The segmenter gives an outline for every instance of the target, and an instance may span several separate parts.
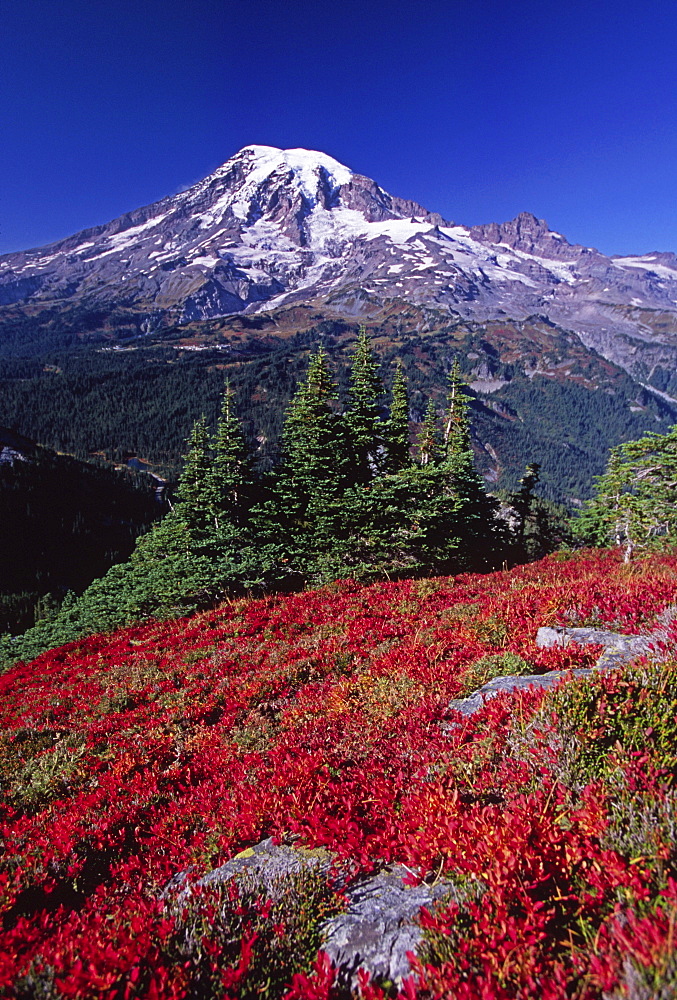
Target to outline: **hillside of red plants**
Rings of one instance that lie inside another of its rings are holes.
[[[447,880],[466,889],[466,903],[444,903],[420,916],[425,935],[410,977],[398,984],[360,981],[364,1000],[388,996],[468,998],[669,998],[677,988],[677,660],[664,648],[661,659],[565,684],[554,691],[499,696],[468,719],[448,705],[502,672],[540,673],[594,664],[599,651],[593,647],[536,648],[539,625],[598,625],[633,634],[639,632],[677,596],[677,556],[655,555],[625,566],[613,551],[554,556],[510,571],[361,587],[345,582],[297,595],[238,601],[186,619],[134,627],[51,651],[0,677],[1,898],[0,991],[17,998],[288,997],[292,1000],[331,1000],[342,992],[316,932],[322,917],[341,908],[341,895],[301,881],[291,887],[282,911],[264,899],[196,892],[182,906],[170,906],[162,890],[178,872],[195,879],[270,835],[282,843],[326,849],[351,880],[396,862],[409,866],[413,880]]]

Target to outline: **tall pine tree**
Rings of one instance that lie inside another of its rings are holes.
[[[251,478],[246,446],[239,421],[235,415],[234,393],[227,379],[223,397],[220,417],[212,440],[213,458],[211,469],[212,486],[217,509],[217,529],[222,529],[225,523],[241,523],[245,505],[244,491]]]
[[[351,477],[357,484],[367,484],[377,475],[383,462],[384,439],[382,422],[380,418],[380,401],[384,391],[383,384],[378,371],[379,365],[369,343],[365,328],[361,326],[356,350],[350,372],[350,407],[346,416],[346,422],[350,436],[352,454]]]
[[[437,464],[441,457],[441,452],[437,422],[437,410],[432,396],[428,401],[422,426],[417,439],[417,443],[419,451],[419,463],[421,467]]]
[[[191,432],[184,466],[176,492],[176,512],[196,536],[211,532],[216,529],[217,500],[212,473],[211,444],[205,416],[203,414],[195,423]]]
[[[444,434],[444,445],[446,456],[450,458],[471,452],[469,420],[469,399],[463,391],[464,385],[461,376],[458,360],[454,360],[448,380],[448,395]]]
[[[293,397],[287,412],[283,433],[283,474],[291,481],[298,496],[310,499],[320,490],[337,491],[345,480],[347,460],[343,418],[337,413],[337,388],[329,366],[329,358],[321,345],[316,354],[311,357],[306,378]]]
[[[388,472],[397,472],[407,467],[410,462],[409,417],[409,403],[406,378],[402,362],[398,358],[392,385],[390,411],[385,430],[386,458],[386,467]]]

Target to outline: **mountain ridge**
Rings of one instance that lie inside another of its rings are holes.
[[[397,298],[475,322],[540,315],[577,335],[585,345],[650,384],[655,367],[677,368],[677,256],[667,252],[609,257],[590,247],[572,244],[531,213],[522,211],[514,220],[471,227],[459,225],[412,201],[396,198],[373,181],[320,152],[251,145],[242,149],[206,178],[186,190],[49,245],[0,257],[0,306],[32,310],[48,307],[65,316],[74,307],[110,312],[122,310],[141,335],[172,326],[241,313],[267,312],[298,303],[310,303],[336,315],[365,316]]]
[[[457,357],[473,395],[474,450],[484,476],[498,488],[513,488],[527,462],[540,461],[549,497],[575,503],[588,494],[590,477],[602,471],[608,447],[652,429],[663,433],[677,418],[677,257],[661,252],[613,258],[569,241],[528,211],[507,222],[465,228],[387,190],[323,153],[256,146],[243,149],[206,178],[186,190],[45,247],[0,257],[0,419],[47,445],[89,455],[145,454],[169,474],[176,468],[191,421],[217,405],[224,368],[238,389],[251,443],[264,464],[277,461],[281,418],[308,349],[322,339],[341,368],[362,323],[385,364],[397,356],[405,365],[412,395],[410,420],[420,422],[428,399],[441,400],[449,367]],[[267,365],[281,384],[273,387]]]

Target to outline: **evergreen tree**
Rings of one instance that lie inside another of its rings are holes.
[[[393,380],[389,418],[386,425],[386,467],[389,472],[396,472],[408,467],[410,460],[409,425],[409,403],[406,378],[402,362],[398,359]]]
[[[450,371],[444,434],[444,448],[441,472],[446,478],[446,488],[457,500],[456,528],[459,538],[459,558],[467,567],[486,568],[495,564],[498,553],[505,548],[507,538],[496,516],[499,505],[497,500],[487,493],[485,482],[476,470],[470,435],[469,398],[465,393],[459,365],[456,358]]]
[[[216,525],[217,499],[215,492],[212,471],[210,439],[207,428],[206,419],[203,414],[194,424],[189,440],[185,463],[176,492],[176,511],[190,531],[200,534],[214,530]]]
[[[450,457],[471,451],[469,424],[469,399],[463,391],[464,385],[461,376],[458,360],[454,359],[448,381],[449,386],[444,435],[444,445],[446,456]]]
[[[540,466],[537,462],[527,465],[526,474],[519,480],[519,489],[509,496],[508,502],[517,515],[517,522],[514,529],[516,536],[517,547],[520,554],[524,554],[524,542],[527,523],[534,506],[535,498],[534,490],[540,479],[539,474]]]
[[[227,380],[224,392],[220,417],[212,440],[213,456],[210,473],[217,512],[217,530],[221,530],[226,522],[241,523],[244,511],[244,491],[251,478],[246,446],[239,421],[235,415],[234,400],[235,393]]]
[[[318,352],[311,357],[306,378],[297,390],[287,411],[283,434],[283,471],[298,493],[309,498],[319,489],[337,490],[345,478],[347,460],[343,420],[336,411],[337,391],[325,350],[321,345]]]
[[[669,432],[663,435],[651,432],[638,440],[626,442],[611,449],[606,472],[596,481],[595,494],[573,526],[578,538],[590,544],[614,544],[623,549],[625,561],[629,561],[637,550],[665,547],[677,541],[677,424]]]
[[[428,401],[423,423],[417,439],[417,443],[419,450],[419,462],[422,468],[430,464],[437,464],[441,457],[441,452],[437,422],[437,414],[435,404],[431,396]]]
[[[338,544],[346,525],[341,501],[349,480],[346,430],[343,418],[335,411],[338,403],[337,391],[326,352],[322,347],[311,357],[306,378],[297,389],[287,411],[283,432],[283,459],[281,467],[269,476],[266,494],[252,511],[252,526],[260,559],[259,581],[264,585],[287,588],[311,581],[319,582],[318,566],[328,551]]]
[[[380,417],[380,400],[383,394],[383,385],[378,372],[378,363],[369,343],[365,328],[361,326],[356,352],[353,358],[350,374],[350,407],[346,417],[346,423],[349,431],[352,451],[351,477],[355,483],[365,484],[371,481],[378,472],[382,463],[383,441],[383,429]]]

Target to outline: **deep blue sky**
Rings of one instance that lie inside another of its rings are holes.
[[[672,2],[573,0],[383,0],[368,7],[364,0],[57,0],[0,0],[0,252],[43,244],[158,199],[200,179],[244,145],[252,143],[323,150],[397,194],[466,224],[505,220],[530,210],[568,238],[614,254],[677,249],[677,6]]]

